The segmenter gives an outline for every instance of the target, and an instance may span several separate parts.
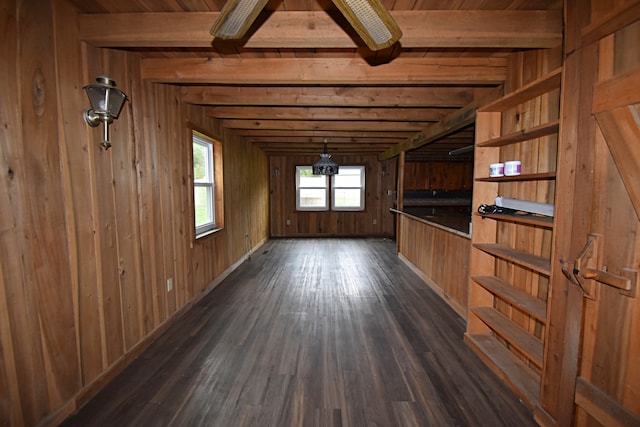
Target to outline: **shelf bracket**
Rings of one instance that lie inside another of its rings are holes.
[[[601,235],[595,234],[589,234],[585,245],[573,262],[561,260],[563,274],[575,285],[580,286],[583,291],[586,298],[596,300],[599,289],[596,285],[601,283],[609,286],[618,289],[622,295],[634,298],[637,296],[638,280],[638,271],[626,268],[622,270],[622,274],[619,275],[608,272],[606,267],[598,268],[599,261],[602,257],[600,251],[601,247],[600,243]]]

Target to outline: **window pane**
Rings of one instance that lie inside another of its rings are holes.
[[[299,187],[325,188],[327,184],[327,177],[324,175],[312,175],[312,167],[298,167],[299,179]]]
[[[334,189],[334,199],[333,203],[336,208],[361,208],[361,189]]]
[[[195,224],[196,228],[205,225],[214,223],[214,218],[212,206],[213,206],[213,196],[212,188],[209,186],[195,186],[194,189]]]
[[[209,144],[202,144],[194,141],[193,146],[193,156],[194,178],[194,182],[199,183],[209,183],[213,182],[211,174],[212,174],[211,153],[211,149]]]
[[[361,178],[362,168],[340,167],[338,174],[334,176],[334,187],[344,187],[359,188],[361,185]]]
[[[192,129],[193,191],[193,211],[195,226],[195,239],[206,236],[209,232],[224,228],[223,188],[222,157],[222,147],[220,142]]]
[[[300,208],[311,207],[326,207],[327,203],[326,198],[326,189],[305,189],[299,189],[300,195]]]

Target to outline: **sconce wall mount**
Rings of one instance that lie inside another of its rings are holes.
[[[116,82],[106,75],[101,75],[96,78],[96,84],[86,85],[84,87],[92,107],[83,112],[84,121],[91,127],[96,127],[102,122],[104,127],[103,139],[100,144],[107,151],[111,146],[109,139],[108,125],[118,118],[125,101],[127,100],[127,95],[116,87]]]

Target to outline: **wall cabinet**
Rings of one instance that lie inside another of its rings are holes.
[[[478,207],[483,204],[493,205],[497,196],[554,205],[556,192],[555,183],[559,121],[559,90],[561,79],[561,69],[557,69],[487,105],[478,111],[476,123],[476,146],[475,150],[471,257],[470,266],[469,311],[465,341],[522,399],[531,409],[538,403],[544,360],[544,345],[547,322],[547,301],[551,272],[551,251],[554,224],[553,217],[536,215],[478,214]],[[521,160],[522,174],[514,176],[489,177],[489,165],[510,160]]]

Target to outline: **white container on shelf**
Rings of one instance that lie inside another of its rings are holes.
[[[503,163],[493,163],[495,164],[490,164],[489,171],[489,176],[492,177],[500,177],[504,176],[504,172],[505,164]]]
[[[513,176],[520,175],[521,171],[521,162],[517,160],[513,160],[515,161],[506,161],[504,164],[504,175],[507,176]]]

